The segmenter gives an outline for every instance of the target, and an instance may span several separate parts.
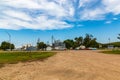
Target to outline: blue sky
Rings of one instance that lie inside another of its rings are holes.
[[[17,47],[26,44],[31,44],[35,45],[38,38],[42,41],[51,43],[51,38],[52,34],[56,39],[64,40],[70,38],[68,39],[73,39],[74,37],[83,36],[87,33],[91,34],[95,37],[96,37],[98,42],[107,43],[109,37],[111,40],[111,42],[119,41],[118,39],[117,41],[117,36],[120,32],[120,0],[0,0],[0,42],[9,40],[9,36],[7,35],[6,31],[11,35],[12,39],[12,43],[14,43]]]

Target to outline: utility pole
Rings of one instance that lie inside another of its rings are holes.
[[[37,50],[39,50],[39,48],[40,38],[38,38],[37,43]]]
[[[54,40],[55,42],[53,34],[51,38],[52,40],[52,49],[54,49]]]
[[[109,46],[110,44],[110,38],[108,38],[109,42]]]
[[[52,44],[52,48],[53,47],[54,39],[53,34],[51,38],[52,40],[51,39]]]
[[[10,42],[9,48],[11,52],[11,37],[10,33],[9,33],[6,31],[5,31],[9,37],[9,44]]]

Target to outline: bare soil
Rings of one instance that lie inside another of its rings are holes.
[[[55,56],[51,57],[44,61],[38,61],[22,63],[14,64],[6,64],[5,67],[0,68],[0,80],[120,80],[120,55],[112,55],[100,53],[97,51],[83,50],[79,50],[81,51],[59,51]]]

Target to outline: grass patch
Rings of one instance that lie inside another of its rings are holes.
[[[109,54],[120,54],[120,50],[113,50],[109,51],[102,51],[102,53]]]
[[[55,52],[0,52],[0,65],[1,67],[3,63],[4,64],[9,63],[7,64],[11,63],[15,63],[29,61],[39,60],[43,60],[47,58],[56,54]]]

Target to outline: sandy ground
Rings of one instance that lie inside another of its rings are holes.
[[[7,64],[5,67],[1,68],[0,69],[0,80],[120,80],[120,55],[110,55],[106,54],[98,53],[98,51],[86,51],[82,50],[80,51],[64,51],[58,52],[55,56],[51,57],[46,60],[42,62],[43,61],[38,61],[22,63],[14,64]]]

